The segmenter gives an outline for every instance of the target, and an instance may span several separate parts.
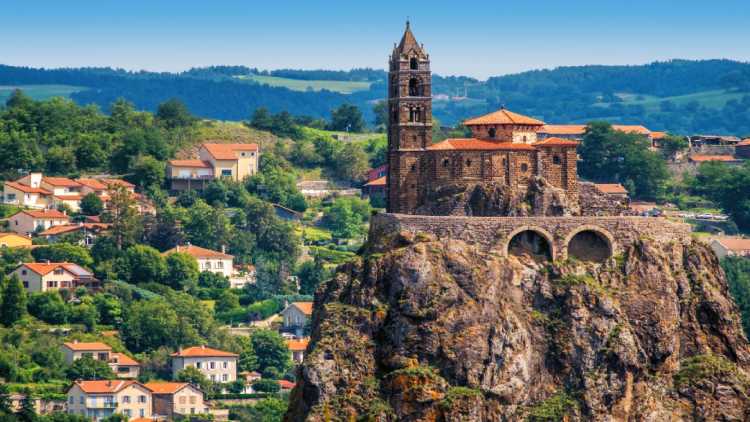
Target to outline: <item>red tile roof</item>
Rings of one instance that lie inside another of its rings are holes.
[[[143,385],[147,388],[156,394],[174,394],[183,388],[191,384],[183,382],[150,382]]]
[[[313,302],[294,302],[289,306],[293,306],[292,305],[296,307],[306,315],[311,315],[313,310]]]
[[[238,357],[238,355],[233,353],[219,350],[211,348],[204,346],[195,346],[186,348],[179,351],[171,354],[171,356],[176,357]]]
[[[287,340],[287,345],[290,351],[305,351],[309,343],[309,339],[296,340],[292,339],[294,340]]]
[[[79,183],[71,179],[63,177],[43,177],[42,182],[52,186],[67,187],[76,187],[81,185]]]
[[[579,145],[579,142],[574,140],[564,139],[554,137],[550,137],[542,141],[537,142],[533,144],[534,146],[549,147],[574,147]]]
[[[81,224],[70,224],[53,226],[46,230],[39,233],[39,235],[44,236],[56,235],[61,234],[72,232],[85,229],[88,230],[107,230],[112,225],[107,223],[83,223]]]
[[[77,351],[95,351],[104,350],[111,351],[111,347],[105,343],[99,342],[77,342],[66,342],[62,344],[70,350]]]
[[[88,275],[92,275],[88,271],[76,264],[70,263],[24,263],[20,265],[26,267],[38,274],[43,276],[48,274],[58,268],[62,268],[68,272],[75,276]]]
[[[607,194],[629,194],[626,188],[620,184],[595,184],[595,187],[601,192]]]
[[[84,196],[81,194],[66,194],[64,195],[54,195],[53,197],[57,199],[65,201],[68,200],[73,201],[77,200],[81,200]]]
[[[129,380],[92,380],[90,381],[76,381],[73,385],[78,385],[83,391],[89,394],[99,394],[116,393],[127,387],[136,384],[143,385],[135,381]]]
[[[127,355],[123,353],[113,352],[115,353],[111,353],[112,361],[116,360],[117,364],[123,366],[139,366],[139,362],[135,360]]]
[[[587,126],[588,125],[571,124],[573,125],[544,125],[538,132],[554,135],[571,135],[584,136]],[[648,129],[641,125],[612,125],[612,129],[628,133],[636,133],[646,135],[653,133]]]
[[[634,133],[643,135],[647,135],[651,134],[651,131],[645,127],[641,125],[612,125],[612,129],[627,133]]]
[[[237,151],[258,151],[258,144],[231,144],[209,143],[205,143],[201,146],[206,149],[210,155],[219,160],[234,160],[238,158]]]
[[[295,387],[295,383],[285,380],[281,379],[283,380],[278,380],[278,383],[281,389],[289,390],[294,388]]]
[[[703,155],[697,154],[689,157],[691,161],[698,162],[718,161],[723,162],[730,162],[737,161],[740,160],[731,155]]]
[[[383,177],[378,178],[371,181],[365,184],[365,186],[385,186],[386,182],[387,176],[383,176]]]
[[[663,139],[667,137],[668,136],[667,132],[659,131],[652,131],[651,134],[652,138],[655,139]]]
[[[42,188],[36,188],[16,182],[5,181],[5,186],[18,190],[25,193],[33,193],[44,194],[48,195],[52,193]]]
[[[107,186],[100,181],[96,179],[88,178],[80,178],[76,180],[79,184],[90,188],[96,191],[103,191],[107,189]]]
[[[466,126],[479,125],[522,125],[541,126],[545,124],[542,121],[526,116],[512,112],[503,108],[499,110],[479,117],[466,120],[464,123]]]
[[[491,141],[468,138],[464,138],[460,139],[447,139],[443,141],[427,147],[428,150],[528,150],[533,151],[534,147],[528,144],[496,141]]]
[[[225,259],[233,259],[234,257],[228,254],[200,247],[193,245],[181,246],[179,245],[167,251],[162,254],[167,255],[174,253],[185,253],[190,255],[197,259],[202,258]]]
[[[53,209],[45,209],[43,210],[27,210],[21,211],[16,214],[24,213],[34,218],[41,219],[57,219],[68,220],[69,218],[66,214],[57,210]]]
[[[750,146],[750,138],[747,138],[735,145],[738,146]]]
[[[750,251],[750,239],[744,238],[717,238],[716,241],[723,245],[726,249],[739,252],[742,251]]]
[[[211,167],[210,163],[201,160],[195,159],[186,159],[182,160],[170,160],[169,163],[171,166],[178,167],[183,167],[204,168],[209,168]]]

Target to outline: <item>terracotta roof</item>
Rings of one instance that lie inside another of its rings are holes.
[[[287,345],[290,351],[303,351],[306,349],[309,342],[309,339],[304,339],[300,340],[287,340]]]
[[[544,125],[538,132],[549,134],[556,135],[584,135],[587,125]]]
[[[281,379],[283,380],[278,380],[278,383],[281,389],[292,389],[295,387],[295,383],[285,380]]]
[[[52,186],[69,187],[76,187],[81,185],[79,183],[71,179],[63,177],[43,177],[42,182]]]
[[[748,138],[736,144],[736,146],[750,146],[750,138]]]
[[[564,139],[554,137],[550,137],[542,141],[537,142],[533,144],[534,146],[551,147],[568,147],[572,146],[574,147],[579,145],[579,142],[574,140]]]
[[[181,349],[180,351],[170,354],[174,357],[180,356],[178,357],[238,357],[238,355],[233,353],[219,350],[203,346],[194,346],[189,348]]]
[[[629,194],[626,188],[620,184],[595,184],[595,187],[601,192],[607,194]]]
[[[20,265],[26,267],[40,275],[44,276],[44,275],[48,274],[54,270],[61,267],[65,270],[74,275],[79,276],[83,275],[88,276],[93,275],[75,263],[24,263]]]
[[[689,157],[691,161],[698,162],[718,161],[725,162],[729,162],[738,161],[738,159],[731,155],[703,155],[697,154]]]
[[[386,182],[387,176],[383,176],[383,177],[378,178],[371,181],[365,184],[365,186],[385,186]]]
[[[201,146],[206,149],[210,155],[219,160],[234,160],[238,158],[237,151],[258,151],[258,144],[227,144],[205,143]]]
[[[528,144],[496,141],[491,141],[468,138],[463,138],[461,139],[448,139],[430,146],[426,148],[429,150],[534,150],[533,146]]]
[[[717,238],[716,241],[722,244],[726,248],[733,251],[746,251],[750,250],[750,239],[744,238]]]
[[[33,193],[46,194],[48,195],[52,193],[42,188],[36,188],[16,182],[7,181],[3,183],[7,186],[25,193]]]
[[[312,314],[313,306],[313,302],[294,302],[289,306],[293,306],[292,305],[296,307],[306,315],[310,315]]]
[[[139,366],[139,362],[138,362],[132,358],[127,355],[123,353],[113,352],[111,355],[113,362],[115,357],[118,365],[127,366]]]
[[[178,167],[186,167],[205,168],[209,168],[211,167],[210,163],[201,160],[195,159],[186,159],[182,160],[170,160],[169,163],[171,166]]]
[[[499,110],[479,117],[466,120],[464,124],[468,126],[475,125],[525,125],[540,126],[544,125],[544,122],[530,117],[515,113],[503,108]]]
[[[655,139],[662,139],[668,136],[667,132],[659,131],[652,131],[651,134],[652,138]]]
[[[156,394],[173,394],[177,392],[190,384],[183,382],[151,382],[143,384],[147,388]]]
[[[53,209],[46,209],[42,210],[27,210],[21,211],[15,215],[19,214],[24,213],[34,218],[41,219],[61,219],[68,220],[69,218],[66,214],[57,210]]]
[[[228,254],[200,247],[193,245],[181,246],[179,245],[163,253],[163,255],[168,255],[174,253],[185,253],[190,255],[197,259],[200,258],[210,258],[231,259],[235,258],[233,256]]]
[[[67,194],[63,195],[53,195],[54,198],[62,200],[80,200],[84,197],[83,196],[82,194]]]
[[[83,391],[89,394],[97,394],[116,393],[129,386],[136,384],[141,385],[140,383],[132,380],[92,380],[90,381],[76,381],[73,385],[78,385]]]
[[[641,125],[612,125],[612,129],[627,133],[635,133],[645,135],[651,134],[651,131],[645,127]]]
[[[66,342],[62,344],[70,350],[79,351],[93,351],[104,350],[111,351],[111,347],[105,343],[99,342]]]
[[[39,235],[44,236],[56,235],[61,234],[72,232],[84,229],[91,230],[105,230],[109,228],[112,224],[104,223],[84,223],[80,224],[70,224],[53,226],[46,230],[39,233]]]
[[[88,178],[80,178],[76,180],[79,184],[90,188],[94,190],[101,191],[106,190],[107,186],[100,181],[96,179]]]

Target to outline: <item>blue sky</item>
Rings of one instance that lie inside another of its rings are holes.
[[[357,1],[149,0],[3,0],[0,6],[0,63],[49,67],[76,66],[108,66],[136,69],[177,71],[196,66],[232,64],[263,68],[305,68],[348,69],[354,67],[384,68],[393,42],[399,40],[406,17],[410,16],[417,39],[425,45],[432,58],[434,72],[446,75],[455,74],[483,77],[564,65],[595,64],[638,64],[673,58],[730,58],[750,62],[750,0],[695,1],[691,0],[654,0],[612,1],[568,0],[512,1],[504,0],[440,1],[402,0]]]

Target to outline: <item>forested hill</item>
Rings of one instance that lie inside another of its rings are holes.
[[[571,123],[602,119],[617,123],[643,124],[654,130],[667,130],[677,133],[721,133],[741,135],[750,134],[750,64],[728,60],[675,60],[634,66],[580,66],[531,71],[489,78],[486,82],[467,77],[442,77],[436,74],[433,80],[434,114],[443,125],[453,125],[470,116],[481,114],[503,105],[552,123]],[[70,97],[81,104],[96,103],[104,109],[117,98],[124,97],[143,109],[154,110],[159,103],[175,96],[185,102],[193,113],[206,117],[233,120],[246,119],[257,107],[264,106],[273,112],[288,111],[293,114],[327,118],[334,107],[346,102],[359,106],[370,121],[373,117],[372,108],[375,102],[385,96],[385,70],[355,69],[349,71],[285,69],[266,71],[240,66],[216,66],[193,69],[180,73],[130,72],[106,68],[59,69],[38,69],[0,65],[0,98],[3,86],[65,85],[70,87]]]

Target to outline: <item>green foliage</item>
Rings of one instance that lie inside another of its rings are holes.
[[[326,270],[322,260],[317,257],[312,261],[307,261],[301,264],[297,269],[296,274],[299,278],[300,282],[300,293],[312,295],[320,284],[325,280],[331,277],[330,271]]]
[[[132,166],[133,175],[128,178],[133,183],[147,190],[149,190],[160,187],[165,177],[166,167],[166,163],[151,156],[146,155],[137,157]]]
[[[0,322],[6,326],[10,326],[24,317],[27,311],[27,295],[20,279],[15,274],[8,278],[3,278],[0,282],[2,284],[1,295],[2,299],[0,309]]]
[[[528,410],[528,414],[526,420],[532,422],[553,422],[562,421],[580,406],[578,401],[571,395],[564,391],[560,391],[546,399],[532,406]]]
[[[261,130],[266,130],[278,136],[296,139],[300,137],[300,131],[296,124],[291,114],[286,111],[281,112],[277,114],[272,114],[264,107],[259,107],[254,112],[248,124],[251,127]]]
[[[336,237],[343,238],[350,238],[362,236],[365,232],[365,224],[368,220],[372,209],[368,201],[353,197],[343,197],[335,200],[331,206],[325,209],[323,222],[325,226],[331,230]]]
[[[160,282],[165,279],[168,270],[166,261],[157,249],[143,245],[136,245],[126,249],[123,265],[123,274],[125,279],[135,283]]]
[[[729,287],[729,290],[739,309],[742,320],[742,325],[747,336],[750,336],[750,260],[742,257],[728,257],[721,260],[721,265],[726,275]]]
[[[289,208],[302,212],[307,208],[306,200],[297,189],[296,184],[296,178],[295,174],[277,166],[264,165],[260,172],[253,176],[247,181],[246,185],[249,192],[257,195],[264,200],[282,205]],[[261,158],[261,162],[266,161],[265,154]]]
[[[278,422],[282,421],[287,409],[288,405],[284,400],[278,398],[270,397],[259,399],[253,406],[235,407],[230,407],[230,419],[234,420],[260,422]]]
[[[447,391],[444,398],[441,402],[441,406],[451,409],[454,406],[455,402],[476,397],[482,397],[482,392],[478,389],[460,386],[452,386]]]
[[[342,104],[331,112],[331,120],[328,129],[336,131],[357,132],[362,132],[365,127],[365,122],[359,108],[351,104]]]
[[[103,202],[99,196],[92,192],[87,194],[81,199],[80,204],[80,208],[82,213],[89,216],[95,216],[101,214],[103,210]]]
[[[45,246],[41,246],[33,249],[31,253],[34,258],[37,262],[47,261],[54,262],[71,262],[86,267],[91,267],[94,261],[88,249],[83,246],[60,242]]]
[[[251,336],[251,340],[254,351],[257,357],[258,369],[262,372],[268,368],[272,367],[284,372],[292,366],[290,355],[291,356],[286,343],[278,332],[264,329],[261,329],[254,332]]]
[[[31,252],[29,248],[0,248],[0,274],[8,274],[19,266],[18,262],[33,262],[33,257],[31,256]]]
[[[52,324],[63,324],[67,321],[68,315],[68,309],[65,303],[59,293],[54,291],[48,292],[40,292],[32,293],[29,297],[28,306],[28,310],[31,315],[45,322]]]
[[[665,184],[669,176],[664,160],[656,153],[649,150],[650,144],[647,138],[641,135],[613,130],[609,124],[604,122],[593,122],[588,126],[581,146],[578,150],[582,159],[578,169],[582,177],[598,182],[621,183],[627,186],[632,197],[644,199],[655,199],[663,196]]]
[[[188,366],[181,370],[176,373],[175,380],[181,382],[187,382],[195,385],[200,386],[201,390],[205,392],[212,391],[211,383],[203,373],[198,369],[192,366]]]
[[[694,387],[707,380],[728,383],[741,383],[744,389],[750,387],[750,381],[744,373],[740,372],[735,363],[731,362],[725,356],[710,354],[700,354],[681,361],[680,370],[673,376],[676,388],[689,387]]]
[[[199,269],[196,259],[185,253],[177,252],[167,255],[166,262],[167,272],[165,278],[165,282],[171,287],[177,290],[190,290],[196,287],[198,283]]]
[[[745,231],[750,230],[750,189],[746,188],[750,185],[750,162],[746,162],[743,166],[731,166],[718,162],[708,162],[700,165],[697,175],[688,181],[689,186],[692,192],[707,198],[719,204],[732,218],[740,229]]]
[[[275,393],[280,390],[280,386],[277,380],[270,379],[261,379],[253,381],[252,386],[253,390],[259,392],[271,393]]]
[[[168,129],[173,129],[191,126],[196,120],[190,113],[184,103],[177,99],[173,98],[159,105],[155,116],[158,123]]]
[[[73,380],[84,379],[88,380],[111,379],[115,379],[116,376],[106,361],[98,360],[88,356],[83,356],[73,362],[66,372],[66,375],[69,380]]]

